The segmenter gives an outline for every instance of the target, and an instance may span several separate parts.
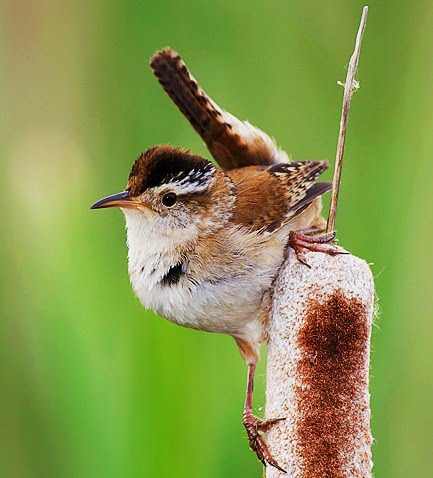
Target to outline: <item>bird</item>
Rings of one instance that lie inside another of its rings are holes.
[[[227,334],[233,338],[247,366],[247,383],[243,419],[250,446],[264,466],[270,465],[285,473],[269,451],[262,433],[285,417],[263,420],[253,414],[252,403],[255,370],[260,354],[260,344],[266,340],[266,324],[270,307],[273,285],[290,248],[294,249],[299,260],[308,266],[303,251],[310,250],[334,255],[342,252],[334,243],[334,233],[324,234],[326,222],[321,215],[322,204],[321,196],[332,188],[332,182],[315,182],[328,166],[327,161],[291,161],[286,153],[265,133],[248,122],[240,120],[217,105],[201,88],[175,50],[166,47],[151,58],[150,65],[160,84],[203,140],[216,163],[178,147],[163,145],[151,147],[137,157],[130,172],[126,187],[119,193],[105,197],[92,205],[92,209],[118,207],[123,211],[126,223],[128,254],[128,270],[132,288],[143,307],[178,325],[198,330]]]

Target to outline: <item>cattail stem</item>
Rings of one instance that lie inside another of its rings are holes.
[[[273,426],[267,434],[269,450],[279,465],[287,471],[287,475],[272,467],[267,467],[267,478],[278,478],[286,476],[292,478],[370,478],[372,471],[369,390],[369,362],[371,329],[374,309],[374,285],[371,272],[366,262],[351,255],[338,255],[334,257],[321,253],[309,253],[304,257],[311,268],[301,264],[291,252],[280,273],[275,286],[268,325],[268,354],[266,400],[266,418],[287,417]],[[327,228],[327,232],[334,231],[347,125],[351,96],[358,85],[355,80],[362,38],[366,23],[368,7],[364,7],[353,54],[350,61],[345,84],[331,200]]]
[[[274,292],[273,305],[268,324],[268,354],[266,400],[266,418],[287,417],[284,421],[279,422],[266,434],[270,451],[280,466],[287,471],[287,476],[274,468],[267,466],[267,478],[323,478],[327,477],[350,478],[371,478],[371,446],[369,394],[369,360],[371,328],[374,304],[374,288],[372,274],[366,262],[351,255],[330,256],[320,253],[308,253],[306,257],[311,269],[302,264],[291,253],[279,276]]]

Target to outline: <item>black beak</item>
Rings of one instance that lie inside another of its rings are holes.
[[[94,203],[91,207],[91,209],[96,209],[112,207],[135,207],[136,203],[130,197],[129,191],[122,191],[122,192],[108,196]]]

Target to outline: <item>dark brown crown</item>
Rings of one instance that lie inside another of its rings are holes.
[[[137,158],[130,172],[127,189],[132,196],[137,196],[143,193],[147,189],[159,186],[174,181],[187,181],[192,184],[199,186],[204,182],[208,180],[209,176],[215,168],[211,162],[199,156],[194,155],[187,151],[169,146],[156,146],[148,149]]]

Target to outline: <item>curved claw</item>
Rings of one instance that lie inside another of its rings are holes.
[[[251,450],[255,452],[259,459],[263,464],[265,466],[269,464],[283,473],[287,472],[281,467],[278,464],[271,454],[262,436],[260,435],[259,430],[264,430],[278,422],[286,418],[279,418],[267,420],[262,420],[255,416],[251,412],[245,413],[243,422],[246,429]]]
[[[305,258],[305,254],[302,253],[296,250],[295,249],[295,254],[298,261],[302,264],[306,266],[311,269],[311,265],[309,264]]]

